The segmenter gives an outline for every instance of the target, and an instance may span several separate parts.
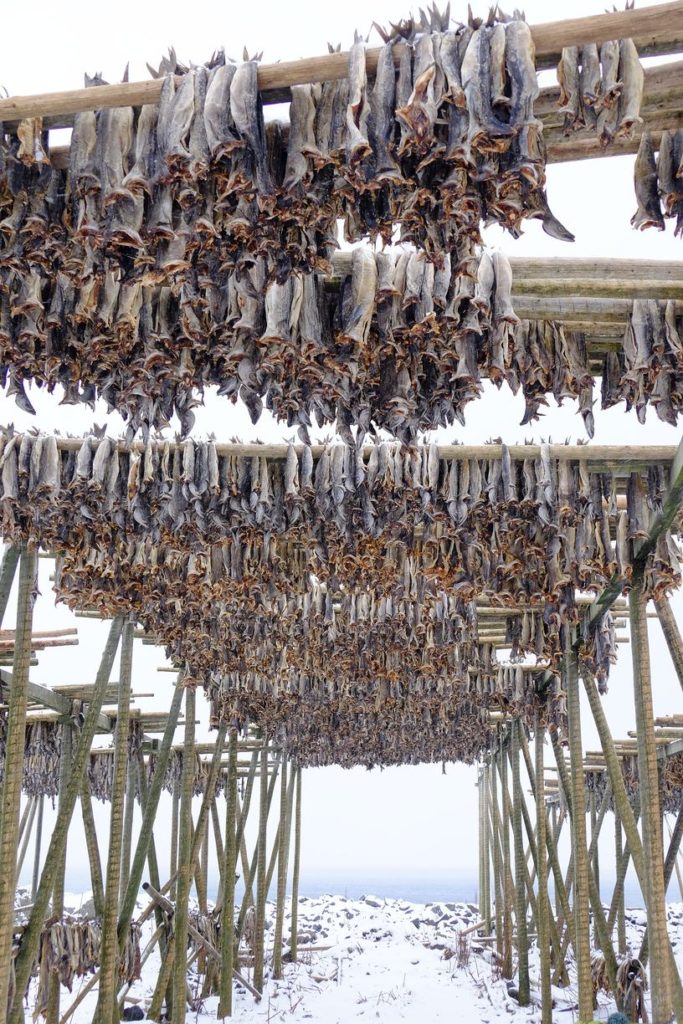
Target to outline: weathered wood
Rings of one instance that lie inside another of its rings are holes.
[[[66,799],[72,755],[73,727],[70,723],[64,725],[62,732],[60,754],[59,783],[59,806]],[[54,882],[52,901],[52,913],[59,921],[62,917],[64,912],[64,898],[67,846],[65,846],[60,859]],[[46,1012],[46,1024],[58,1024],[59,1019],[61,986],[59,975],[56,971],[51,971],[48,987],[48,996]]]
[[[674,445],[560,445],[550,444],[548,448],[550,458],[565,461],[581,460],[591,467],[621,467],[623,473],[657,464],[671,467],[679,449]],[[218,456],[254,456],[285,461],[289,448],[287,444],[267,443],[217,443],[215,447]],[[476,459],[498,459],[502,457],[502,444],[470,445],[445,444],[437,446],[440,458],[461,461]],[[542,447],[532,444],[528,445],[508,445],[508,451],[511,459],[534,459],[540,457]],[[57,440],[58,451],[78,451],[82,444],[82,439],[59,436]],[[118,452],[144,451],[143,442],[126,443],[120,440],[116,445]],[[314,459],[318,458],[325,449],[325,445],[311,445],[311,451]],[[363,450],[364,456],[369,457],[374,446],[366,446]],[[303,445],[294,445],[295,450],[300,453]]]
[[[23,998],[38,949],[42,930],[59,860],[66,843],[69,826],[76,800],[79,794],[83,775],[94,737],[103,697],[110,675],[123,626],[123,617],[117,617],[112,622],[96,679],[96,687],[92,701],[88,707],[71,767],[71,772],[63,806],[58,809],[40,881],[29,920],[23,935],[21,947],[15,961],[16,990],[8,1018],[10,1024],[24,1024]]]
[[[128,885],[121,902],[118,924],[118,940],[121,949],[126,940],[129,926],[131,921],[148,851],[153,833],[153,828],[159,801],[184,691],[183,681],[184,673],[178,674],[170,707],[166,730],[157,754],[156,768],[145,796],[142,821],[128,879]]]
[[[80,793],[80,802],[90,869],[94,908],[97,916],[101,917],[104,912],[104,884],[99,847],[94,816],[89,781],[86,773],[83,778]]]
[[[0,792],[0,913],[0,1024],[6,1023],[10,978],[14,899],[15,895],[17,858],[27,707],[27,691],[33,611],[37,588],[37,561],[35,551],[23,547],[21,551],[16,621],[17,639],[14,654],[10,693],[5,754],[4,778]]]
[[[3,620],[9,600],[18,562],[19,561],[20,551],[18,546],[11,545],[5,548],[0,566],[0,626]]]
[[[519,1002],[522,1007],[530,1004],[529,956],[527,932],[526,907],[527,899],[525,888],[526,863],[524,857],[524,850],[522,826],[522,794],[520,772],[520,740],[519,736],[522,726],[519,720],[512,723],[509,753],[512,778],[513,795],[511,813],[514,850],[515,878],[515,892],[516,896],[515,907],[518,956],[518,980]]]
[[[548,887],[548,862],[546,852],[546,825],[544,781],[544,749],[545,731],[540,714],[537,711],[535,719],[535,768],[536,788],[535,792],[536,810],[536,843],[538,854],[537,865],[538,887],[537,912],[537,928],[540,959],[541,1019],[541,1024],[552,1024],[552,1003],[549,938],[549,930],[551,914]]]
[[[177,893],[174,921],[174,932],[176,943],[176,956],[171,983],[173,1002],[171,1024],[185,1024],[187,1004],[186,993],[185,953],[187,946],[189,920],[188,909],[193,865],[191,856],[192,802],[192,792],[194,777],[194,750],[196,693],[192,686],[186,687],[184,751],[181,785],[179,828]]]
[[[681,688],[683,689],[683,640],[678,625],[671,609],[669,600],[665,595],[654,599],[656,611]],[[658,720],[654,720],[656,725],[660,724]]]
[[[237,730],[233,728],[230,732],[229,743],[229,765],[226,796],[226,824],[224,852],[225,856],[223,872],[223,900],[221,922],[221,964],[219,1002],[218,1013],[222,1016],[232,1016],[232,974],[234,967],[235,948],[234,937],[235,885],[235,875],[237,851],[236,838],[237,766],[237,751],[238,737]]]
[[[301,791],[302,787],[301,776],[302,771],[300,767],[295,768],[296,776],[295,806],[294,825],[294,854],[292,884],[292,890],[290,955],[293,962],[297,962],[298,954],[298,904],[300,872],[301,836]]]
[[[662,36],[674,41],[668,44],[678,49],[683,38],[683,5],[677,0],[668,3],[637,9],[571,19],[531,26],[531,33],[536,46],[537,63],[540,67],[556,65],[562,47],[591,42],[600,43],[608,39],[630,37],[638,41],[642,53]],[[135,106],[159,102],[163,79],[153,79],[148,81],[107,85],[29,96],[15,96],[0,101],[0,121],[12,123],[25,118],[39,117],[57,119],[83,111],[130,105]],[[294,85],[340,80],[348,76],[349,52],[340,52],[262,66],[258,70],[258,86],[265,102],[271,97],[280,103],[284,91]],[[368,76],[373,77],[376,71],[380,48],[369,48],[366,52],[366,67]],[[400,59],[400,49],[395,47],[395,63]],[[52,123],[67,124],[61,119]]]
[[[646,616],[646,600],[642,575],[638,572],[633,576],[629,602],[631,622],[634,698],[638,736],[638,762],[639,788],[643,826],[643,850],[645,858],[646,906],[649,942],[652,949],[650,976],[653,1021],[665,1021],[670,1019],[673,1012],[666,912],[666,891],[664,876],[657,756],[654,741],[654,719],[652,701],[652,688]]]
[[[114,1024],[117,1016],[116,1005],[118,942],[117,930],[118,926],[121,875],[124,832],[126,785],[128,777],[128,750],[130,695],[131,691],[133,646],[133,624],[128,620],[123,628],[119,684],[118,717],[114,746],[115,752],[110,816],[109,841],[105,887],[105,899],[102,929],[100,960],[100,980],[96,1016],[104,1024]]]
[[[586,824],[585,791],[582,766],[581,729],[578,668],[577,655],[569,647],[565,653],[563,665],[563,679],[567,697],[571,785],[571,793],[567,790],[564,796],[571,801],[572,845],[575,868],[574,919],[578,991],[578,1020],[583,1024],[592,1020],[592,985],[589,916],[589,874],[590,870],[586,839]],[[558,771],[565,766],[564,758],[557,757]],[[560,753],[559,748],[554,746],[556,753]]]
[[[45,798],[43,794],[39,797],[38,813],[38,817],[36,825],[36,833],[34,859],[31,890],[31,899],[34,901],[39,882],[41,854],[44,811],[44,802]]]

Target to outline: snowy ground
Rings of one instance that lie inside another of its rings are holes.
[[[345,1024],[352,1021],[423,1024],[441,1021],[462,1024],[493,1024],[500,1021],[518,1022],[539,1020],[538,1005],[521,1009],[493,968],[489,948],[470,935],[464,957],[459,957],[459,932],[475,921],[476,908],[467,904],[442,903],[421,905],[369,896],[357,901],[338,896],[327,896],[315,899],[301,898],[299,914],[300,946],[330,947],[303,954],[299,963],[286,965],[282,982],[270,980],[259,1005],[240,986],[235,989],[234,1020],[242,1024],[315,1021],[324,1024]],[[144,1009],[149,1001],[159,968],[159,955],[153,955],[145,966],[142,978],[129,993]],[[555,989],[554,1021],[570,1024],[575,1020],[575,989]],[[683,904],[670,906],[671,935],[679,964],[683,964]],[[626,918],[629,950],[636,956],[646,917],[642,911],[631,911]],[[217,999],[206,999],[200,1010],[188,1012],[188,1021],[203,1024],[216,1020]],[[97,995],[94,990],[84,1001],[73,1018],[74,1024],[91,1024]],[[75,984],[72,996],[63,991],[62,1013],[88,978]],[[605,999],[595,1017],[604,1021],[615,1006]],[[532,985],[537,982],[537,950],[531,956]],[[267,933],[272,954],[273,921],[271,915]],[[193,992],[201,987],[197,977],[190,975],[189,980]],[[146,927],[142,944],[149,938]]]

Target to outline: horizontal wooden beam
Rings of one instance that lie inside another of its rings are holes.
[[[677,52],[683,42],[683,0],[663,4],[530,26],[539,68],[556,65],[562,47],[626,37],[634,38],[643,54],[665,37],[669,52]],[[147,81],[98,86],[59,92],[10,97],[0,100],[0,121],[12,123],[31,117],[57,118],[88,110],[125,106],[136,106],[159,102],[163,79],[152,79]],[[269,98],[280,103],[284,92],[294,85],[339,80],[348,75],[349,57],[347,51],[293,61],[261,65],[258,71],[258,85],[266,102]],[[369,48],[366,52],[366,67],[369,77],[375,76],[380,48]],[[395,47],[395,60],[398,65],[400,49]]]
[[[72,712],[72,701],[67,697],[39,684],[29,681],[27,687],[27,693],[29,700],[38,704],[45,708],[62,716],[70,716]],[[98,732],[111,732],[111,723],[107,717],[101,714],[98,717]],[[11,684],[11,673],[0,669],[0,682],[9,688]]]
[[[668,465],[674,462],[678,448],[674,445],[624,445],[620,446],[587,444],[583,445],[554,445],[549,445],[550,458],[562,461],[583,461],[592,466],[603,467],[608,466],[621,467],[626,471],[636,468],[646,468],[654,463]],[[216,443],[216,451],[219,456],[257,456],[277,460],[286,460],[289,445],[274,443],[236,443]],[[502,457],[502,446],[498,444],[483,445],[437,445],[440,458],[457,460],[486,459],[498,459]],[[540,445],[509,445],[508,450],[511,459],[518,460],[540,457],[541,451]],[[83,443],[82,439],[73,437],[57,437],[57,446],[60,451],[78,451]],[[117,449],[121,452],[144,449],[144,443],[140,441],[129,443],[117,441]],[[312,457],[317,458],[325,449],[325,445],[311,445]],[[295,445],[296,451],[301,451],[303,446]],[[368,455],[371,447],[363,449]]]

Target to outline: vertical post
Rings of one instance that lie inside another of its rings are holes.
[[[44,810],[44,795],[40,794],[38,806],[38,814],[36,828],[35,849],[31,893],[31,898],[34,899],[38,886],[40,871],[41,852]]]
[[[128,767],[125,800],[125,807],[123,827],[123,836],[121,856],[119,903],[122,903],[127,886],[130,872],[130,867],[136,788],[137,765],[135,759],[130,757],[130,749],[128,755]]]
[[[225,856],[223,874],[223,898],[221,916],[221,967],[218,1017],[232,1016],[232,979],[234,967],[234,921],[235,899],[235,877],[237,854],[236,835],[237,770],[238,736],[237,729],[231,728],[230,736],[226,806]]]
[[[5,548],[0,569],[0,625],[2,624],[9,600],[18,562],[19,561],[20,551],[19,547],[13,545]]]
[[[108,682],[123,626],[123,618],[119,616],[113,620],[95,681],[95,685],[79,737],[78,745],[73,758],[67,792],[63,807],[59,808],[54,825],[29,920],[23,934],[21,946],[15,961],[15,995],[9,1013],[9,1024],[24,1024],[23,998],[39,948],[40,938],[59,861],[66,843],[69,825],[80,789]],[[0,1024],[5,1023],[0,1015]]]
[[[593,1020],[593,996],[590,939],[589,904],[589,869],[586,832],[586,806],[584,782],[580,708],[578,662],[576,653],[569,644],[565,653],[563,665],[567,698],[571,783],[571,818],[575,881],[574,886],[574,911],[575,945],[578,981],[578,1021],[582,1024]]]
[[[513,799],[512,806],[512,822],[514,847],[517,932],[519,1002],[522,1007],[530,1004],[530,994],[527,924],[526,874],[527,874],[522,827],[522,794],[520,772],[520,747],[519,732],[522,728],[521,721],[512,722],[511,731],[510,758],[512,771]]]
[[[31,652],[31,638],[36,586],[37,557],[35,551],[23,547],[21,552],[14,652],[8,711],[4,779],[0,795],[0,916],[0,1024],[6,1024],[9,993],[16,870],[27,709],[27,693]]]
[[[538,881],[537,926],[540,957],[541,1024],[552,1024],[552,1004],[549,938],[550,904],[548,890],[548,864],[546,850],[547,838],[546,834],[547,824],[545,805],[544,768],[544,749],[545,729],[540,711],[536,711],[535,720],[535,766],[536,836],[538,865],[537,869]]]
[[[654,603],[660,623],[676,672],[680,684],[683,689],[683,640],[667,597],[654,598]]]
[[[491,753],[489,766],[490,774],[490,820],[493,856],[492,858],[494,889],[494,900],[496,951],[500,963],[502,959],[503,945],[502,909],[503,905],[501,878],[500,836],[498,830],[499,816],[497,794],[497,780],[496,757],[495,753]]]
[[[483,841],[484,845],[483,856],[483,883],[484,887],[483,910],[483,915],[485,934],[490,935],[492,926],[491,921],[490,844],[489,789],[489,766],[484,763],[482,771],[482,801],[483,823]]]
[[[20,840],[21,846],[17,863],[16,874],[17,880],[20,877],[25,859],[33,828],[37,808],[39,801],[39,797],[29,797],[22,820],[20,831]]]
[[[99,847],[98,843],[90,789],[87,771],[83,777],[80,795],[81,808],[87,849],[89,860],[95,912],[99,918],[104,914],[104,884]]]
[[[618,951],[621,956],[626,956],[625,901],[623,879],[617,877],[617,885],[620,890],[617,895],[617,931]],[[615,825],[615,862],[619,870],[622,861],[623,855],[623,841],[621,820],[615,803],[614,819]]]
[[[188,907],[193,867],[191,860],[192,834],[192,797],[195,768],[195,738],[196,693],[193,687],[186,687],[185,722],[179,820],[178,868],[176,906],[174,918],[175,960],[172,975],[172,1024],[185,1024],[187,1003],[186,994],[186,955],[188,939]]]
[[[72,742],[73,736],[71,723],[66,723],[62,726],[61,736],[59,786],[59,806],[63,807],[66,796],[72,758]],[[65,846],[60,859],[53,887],[52,914],[61,921],[64,909],[64,895],[67,846]],[[53,971],[50,976],[48,990],[48,996],[46,1012],[46,1024],[59,1024],[60,1006],[60,981],[58,972]]]
[[[257,843],[257,887],[255,909],[254,972],[254,986],[259,992],[263,992],[265,948],[264,950],[265,925],[267,862],[268,778],[268,745],[267,738],[264,734],[260,757],[260,791],[258,836]]]
[[[96,1019],[104,1024],[113,1024],[118,1018],[116,1006],[118,953],[118,921],[126,788],[128,773],[128,751],[132,665],[134,637],[134,623],[128,619],[123,627],[118,697],[116,732],[114,742],[114,773],[111,802],[109,844],[107,863],[104,912],[102,921],[101,956],[100,977]]]
[[[180,806],[180,786],[178,777],[174,776],[173,781],[171,827],[169,871],[169,878],[174,879],[171,885],[169,895],[171,900],[174,901],[176,894],[176,878],[178,867],[179,812]]]
[[[643,830],[642,841],[645,858],[646,906],[651,961],[650,966],[651,980],[652,1016],[654,1021],[668,1021],[673,1013],[669,945],[667,928],[663,846],[661,824],[658,771],[654,727],[654,719],[644,585],[642,571],[634,573],[629,601],[636,729],[637,733],[640,796]]]
[[[119,945],[121,949],[126,940],[148,851],[152,849],[154,823],[175,733],[184,692],[183,673],[178,674],[165,729],[157,757],[156,768],[148,789],[144,777],[144,761],[140,765],[140,788],[144,804],[142,821],[130,872],[128,887],[123,900],[118,921]],[[152,877],[152,885],[156,883]]]
[[[287,808],[287,757],[283,754],[280,772],[280,814],[278,828],[279,837],[278,848],[277,898],[274,940],[274,958],[273,975],[274,979],[282,979],[282,947],[286,893],[286,884],[288,863]]]
[[[512,907],[514,900],[514,894],[512,888],[510,867],[511,863],[509,826],[510,816],[510,800],[507,773],[507,758],[505,750],[505,740],[501,740],[498,757],[502,800],[501,819],[502,859],[504,899],[503,908],[503,956],[502,973],[504,978],[511,979],[513,974],[512,941]]]
[[[207,815],[202,832],[202,844],[200,858],[200,876],[202,880],[202,889],[200,903],[201,912],[208,915],[208,882],[209,856],[209,818]]]
[[[484,919],[484,870],[483,866],[484,852],[483,799],[483,770],[479,767],[477,778],[478,804],[478,908],[479,918]]]
[[[595,680],[584,673],[584,685],[599,736],[612,786],[614,798],[618,808],[628,847],[643,893],[647,893],[645,849],[637,827],[635,814],[629,802],[620,765],[605,713],[603,709]],[[683,986],[680,979],[673,951],[667,936],[667,954],[670,966],[670,976],[672,987],[672,999],[677,1018],[683,1021]],[[640,795],[642,799],[642,779]]]
[[[298,905],[300,878],[301,826],[301,794],[302,788],[301,767],[296,767],[296,798],[294,844],[294,856],[291,899],[292,903],[291,912],[291,930],[290,953],[292,961],[296,962],[298,955]]]

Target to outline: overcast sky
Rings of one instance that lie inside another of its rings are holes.
[[[131,80],[147,77],[145,62],[157,63],[168,46],[174,45],[181,60],[201,62],[223,45],[227,54],[238,59],[244,46],[271,62],[325,53],[328,41],[348,48],[356,29],[367,35],[373,19],[384,24],[407,16],[408,10],[392,0],[348,0],[342,5],[298,2],[218,5],[201,0],[189,4],[168,0],[163,6],[120,0],[115,7],[74,0],[59,8],[46,0],[5,5],[0,46],[0,85],[11,95],[78,88],[84,72],[101,71],[108,82],[118,81],[129,62]],[[476,864],[476,771],[462,766],[429,766],[378,771],[327,769],[305,772],[303,867],[367,867],[428,873],[449,870],[473,870]],[[671,231],[635,233],[628,222],[635,209],[632,176],[634,156],[548,167],[548,194],[553,211],[577,237],[572,246],[547,238],[537,221],[529,223],[518,242],[492,228],[486,241],[509,254],[538,257],[589,256],[665,259],[680,258],[680,245]],[[521,397],[488,388],[482,400],[469,406],[467,427],[441,432],[439,439],[477,443],[500,435],[508,444],[527,438],[584,438],[582,422],[571,402],[561,409],[549,408],[540,426],[519,428],[524,406]],[[32,678],[44,684],[92,679],[105,630],[100,624],[78,619],[81,646],[42,655]],[[30,389],[38,421],[19,411],[11,400],[0,397],[0,423],[80,433],[107,415],[58,405],[58,399]],[[218,438],[281,440],[289,433],[264,415],[255,429],[242,409],[209,395],[204,410],[198,410],[196,437],[212,430]],[[651,412],[644,428],[620,408],[596,413],[595,443],[677,443],[680,432],[660,423]],[[614,669],[605,703],[615,735],[623,736],[633,725],[629,648],[623,648],[620,664]],[[142,707],[163,706],[169,701],[172,676],[155,672],[164,657],[153,649],[136,645],[134,690],[157,693],[156,700],[139,700]],[[681,711],[681,693],[655,623],[651,623],[657,714]],[[603,12],[604,3],[576,0],[570,5],[534,1],[524,5],[529,22]],[[37,627],[72,624],[70,612],[52,607],[47,563],[42,562]],[[71,868],[86,867],[82,838],[76,829],[68,852]],[[159,844],[163,852],[168,805],[160,813]],[[589,750],[596,740],[584,707],[585,737]],[[105,834],[108,809],[97,812],[100,831]],[[118,433],[122,422],[114,415],[108,420],[111,433]],[[466,16],[466,4],[454,5],[454,15]],[[486,14],[488,4],[474,5],[476,14]],[[544,74],[544,85],[554,80],[553,73]],[[203,722],[207,710],[199,701]]]

